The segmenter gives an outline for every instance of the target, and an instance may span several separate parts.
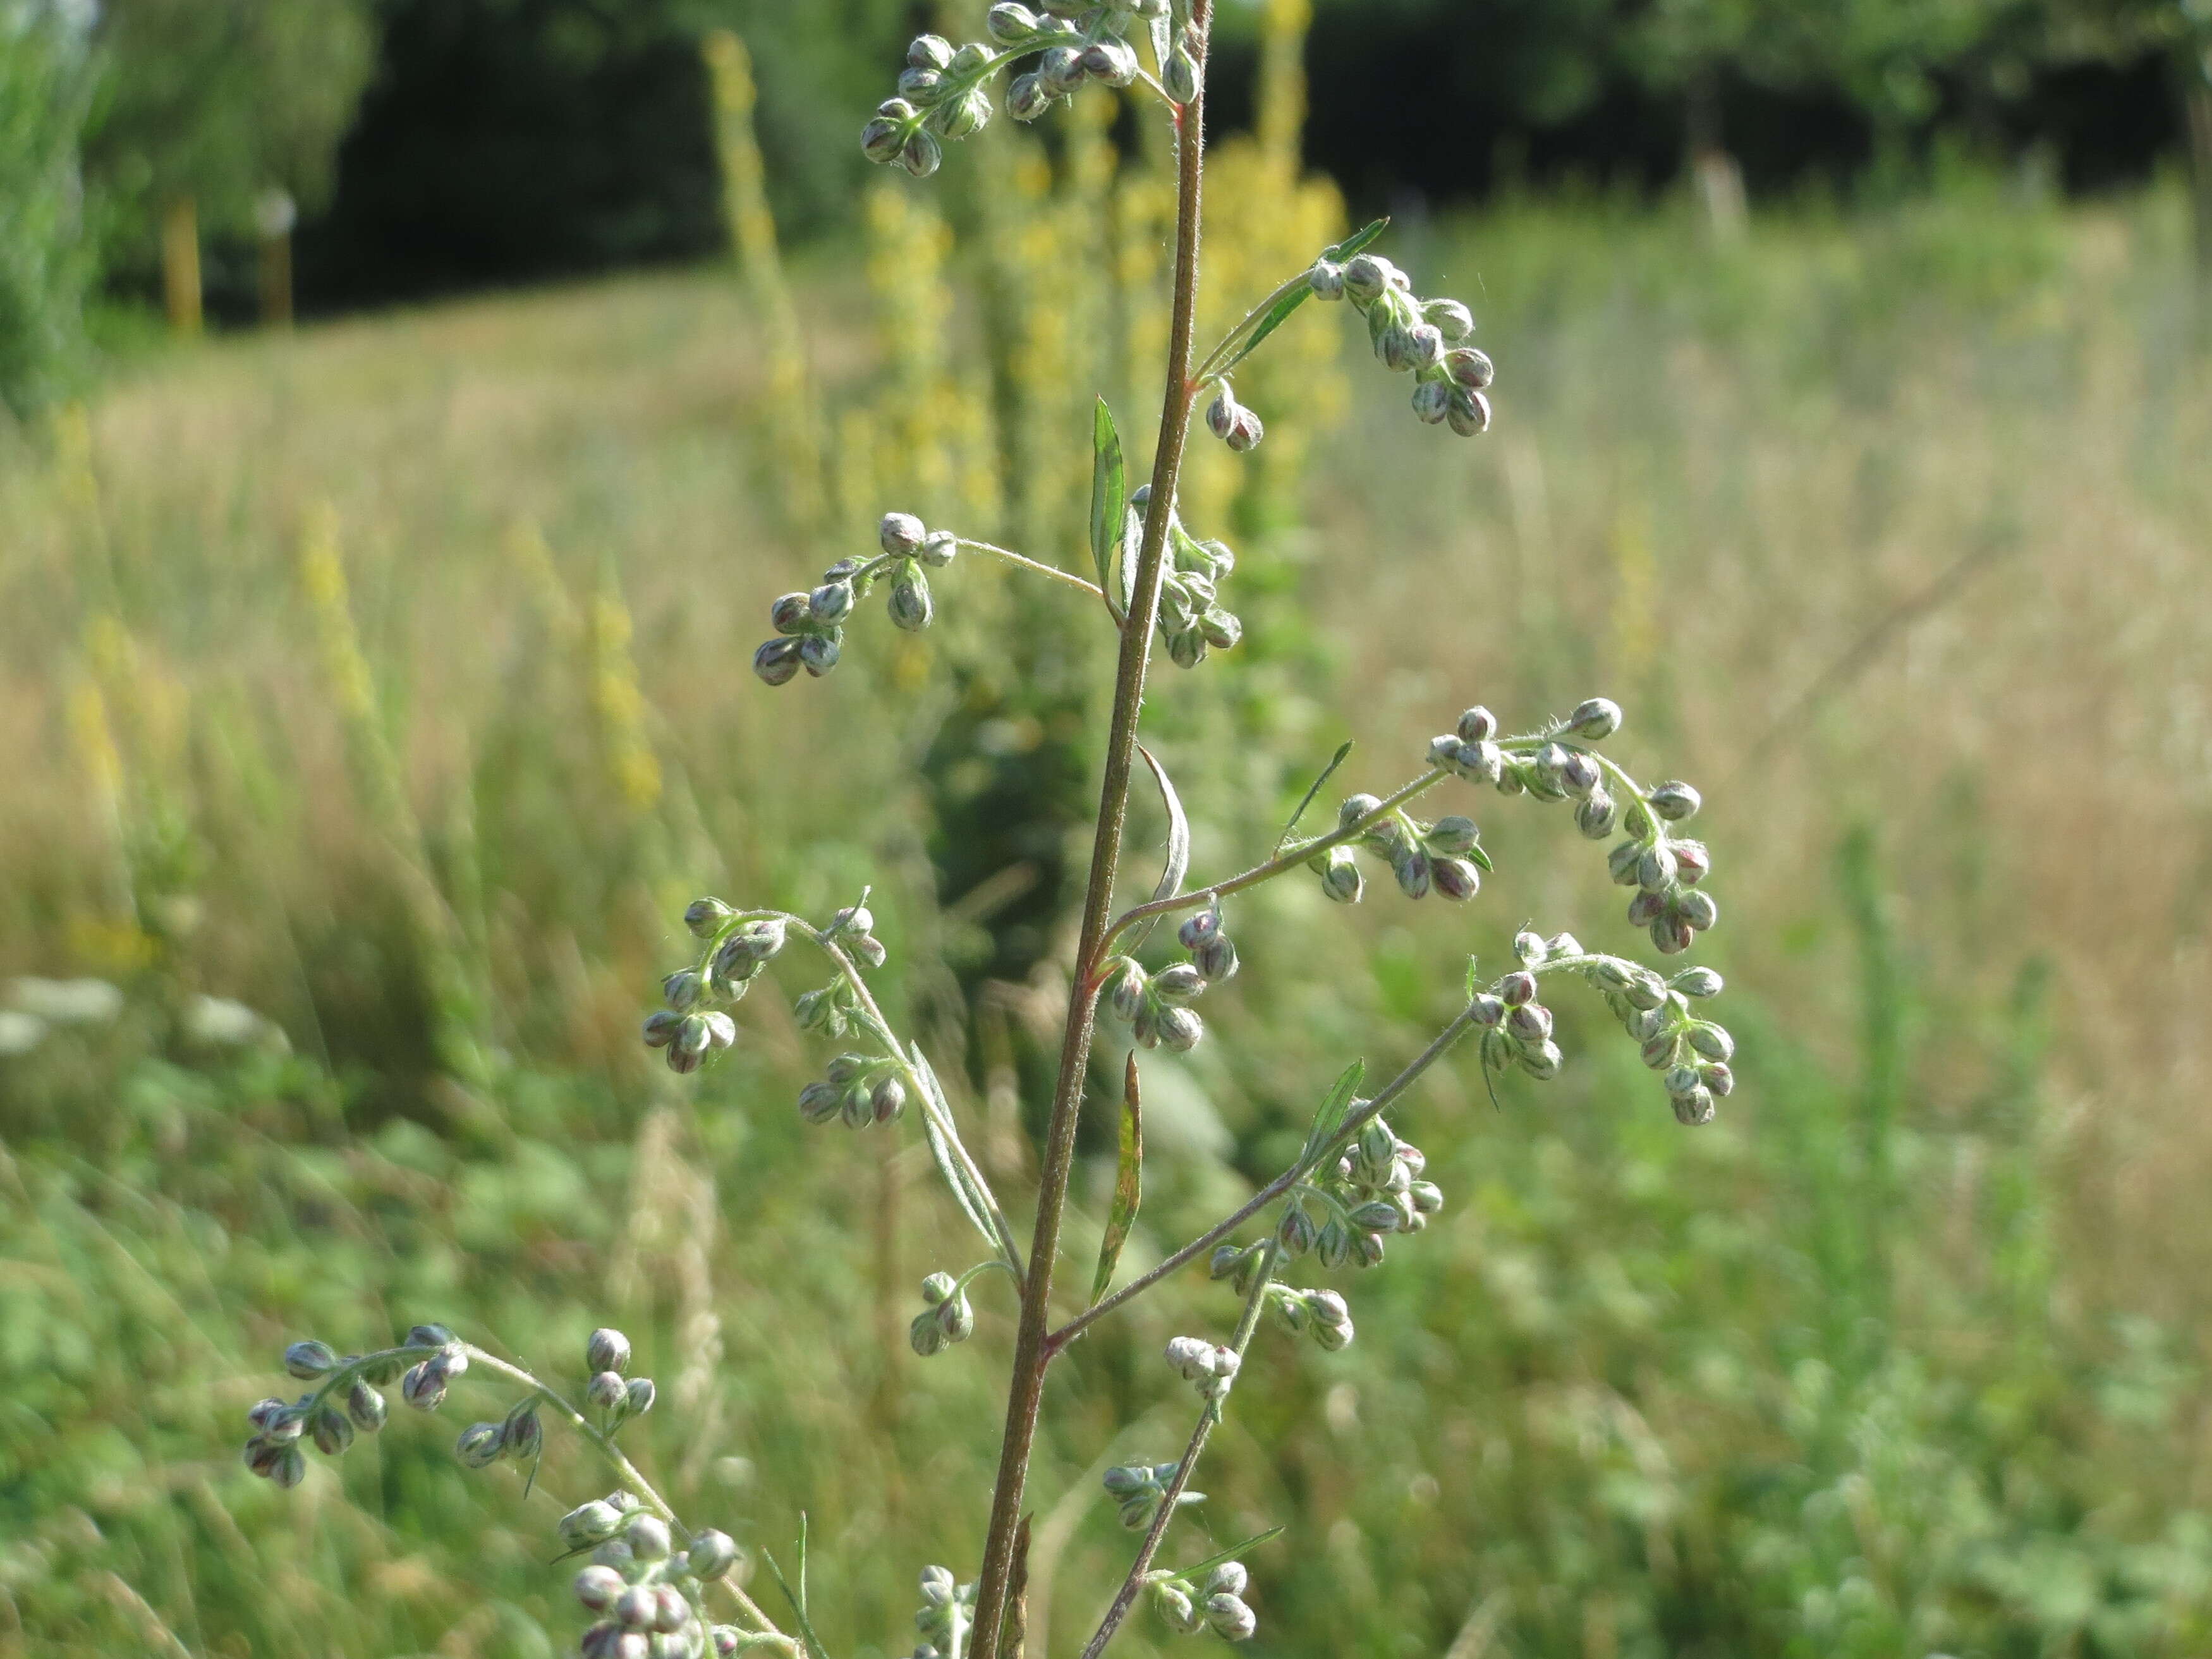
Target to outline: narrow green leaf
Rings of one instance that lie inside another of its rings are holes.
[[[772,1553],[763,1550],[763,1554],[785,1596],[791,1602],[805,1645],[811,1659],[829,1659],[826,1651],[811,1625],[806,1605],[805,1581],[806,1521],[802,1510],[798,1549],[798,1585],[795,1590]]]
[[[921,1114],[927,1142],[937,1166],[946,1181],[964,1215],[996,1251],[1000,1241],[980,1196],[973,1190],[965,1170],[954,1158],[938,1126],[936,1113],[926,1109]],[[923,1088],[931,1095],[930,1103],[949,1112],[939,1084],[917,1044],[911,1046],[909,1055]]]
[[[1120,617],[1126,618],[1134,604],[1137,568],[1140,557],[1144,532],[1144,515],[1133,504],[1126,509],[1122,535],[1115,548],[1115,579],[1111,591],[1116,594]]]
[[[1194,1581],[1215,1568],[1237,1558],[1244,1553],[1271,1541],[1286,1529],[1280,1525],[1269,1528],[1198,1563],[1176,1570],[1176,1577]]]
[[[1094,467],[1091,503],[1090,538],[1100,586],[1112,608],[1115,586],[1109,578],[1116,535],[1123,521],[1127,501],[1126,467],[1118,430],[1108,404],[1102,398],[1097,401],[1094,416]],[[1127,616],[1126,603],[1115,611],[1117,623]]]
[[[1299,822],[1322,789],[1341,766],[1352,750],[1353,742],[1348,739],[1338,748],[1331,760],[1313,781],[1288,821],[1275,847],[1275,854],[1279,855],[1295,831]]]
[[[1179,896],[1190,861],[1191,834],[1188,821],[1176,792],[1159,761],[1140,744],[1138,750],[1151,769],[1160,791],[1170,821],[1167,852],[1162,875],[1153,895],[1154,902]],[[1133,954],[1151,931],[1158,918],[1150,918],[1133,929],[1125,950]]]
[[[1236,353],[1215,372],[1224,378],[1249,356],[1310,296],[1310,289],[1302,283],[1277,301]],[[1323,251],[1322,258],[1336,264],[1350,259],[1379,237],[1390,222],[1387,217],[1375,221],[1348,239]]]
[[[1482,983],[1479,971],[1479,957],[1471,954],[1468,959],[1465,973],[1465,992],[1467,1001],[1471,1005],[1482,989]]]
[[[1491,872],[1494,868],[1493,862],[1478,842],[1468,849],[1466,856],[1485,872]]]
[[[1335,1133],[1364,1076],[1364,1060],[1355,1060],[1340,1074],[1317,1109],[1305,1146],[1309,1153],[1327,1144]]]
[[[1142,1200],[1143,1145],[1139,1079],[1133,1049],[1126,1060],[1123,1111],[1120,1127],[1118,1176],[1112,1206],[1102,1239],[1091,1294],[1094,1304],[1105,1294],[1112,1280],[1114,1271]]]

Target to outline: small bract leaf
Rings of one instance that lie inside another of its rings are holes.
[[[1169,818],[1169,832],[1165,863],[1153,896],[1154,902],[1177,897],[1188,869],[1191,850],[1190,827],[1182,803],[1163,766],[1149,750],[1139,744],[1139,751],[1152,770],[1159,788]],[[1149,918],[1133,929],[1127,950],[1133,953],[1152,930],[1157,918]]]
[[[1233,356],[1212,371],[1217,377],[1226,377],[1311,295],[1311,289],[1302,282],[1277,301]],[[1390,222],[1386,218],[1375,221],[1343,242],[1323,251],[1322,258],[1334,263],[1341,263],[1355,256],[1379,237]]]
[[[1094,465],[1091,505],[1090,537],[1099,584],[1118,623],[1127,617],[1127,605],[1115,605],[1116,585],[1110,580],[1110,567],[1127,506],[1126,467],[1118,430],[1108,404],[1099,398],[1094,415]]]
[[[1091,1293],[1094,1304],[1104,1295],[1142,1200],[1142,1171],[1143,1147],[1140,1091],[1135,1054],[1132,1049],[1126,1060],[1124,1100],[1120,1128],[1118,1175],[1112,1206],[1102,1241]]]

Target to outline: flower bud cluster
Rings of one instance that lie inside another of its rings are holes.
[[[1689,968],[1664,979],[1650,969],[1613,957],[1598,957],[1585,969],[1587,979],[1604,994],[1608,1006],[1638,1046],[1643,1063],[1661,1075],[1679,1122],[1693,1127],[1711,1122],[1718,1100],[1733,1092],[1733,1038],[1723,1025],[1697,1015],[1692,1005],[1717,996],[1724,986],[1721,975],[1705,967]]]
[[[1242,638],[1242,621],[1219,602],[1219,588],[1236,568],[1235,553],[1219,540],[1200,541],[1188,532],[1176,511],[1170,511],[1167,553],[1162,579],[1158,627],[1170,659],[1184,669],[1196,668],[1211,649],[1231,649]],[[1138,487],[1130,500],[1132,532],[1147,508],[1151,495],[1149,484]],[[1127,556],[1134,557],[1135,536],[1132,532]]]
[[[321,1384],[294,1402],[270,1396],[258,1402],[246,1413],[252,1431],[243,1449],[244,1462],[253,1474],[289,1489],[304,1478],[306,1447],[335,1456],[348,1449],[358,1431],[376,1432],[386,1422],[389,1405],[379,1389],[400,1376],[401,1352],[376,1356],[338,1355],[329,1344],[313,1339],[295,1342],[287,1347],[283,1362],[289,1376]],[[402,1348],[423,1351],[428,1357],[400,1377],[404,1400],[421,1409],[435,1409],[452,1379],[467,1370],[467,1350],[442,1326],[422,1325],[410,1330]],[[535,1412],[518,1407],[516,1433],[519,1455],[534,1455],[540,1442]]]
[[[753,659],[754,672],[767,684],[780,685],[791,682],[803,667],[814,678],[828,674],[841,659],[844,623],[878,583],[889,583],[887,610],[894,624],[907,632],[921,631],[933,621],[933,603],[924,567],[939,569],[951,563],[958,551],[958,537],[951,531],[930,531],[913,514],[896,511],[884,516],[878,529],[881,556],[869,560],[848,556],[827,568],[815,589],[781,595],[770,606],[770,621],[778,635],[758,647]]]
[[[592,1562],[577,1572],[573,1589],[581,1607],[597,1618],[580,1638],[580,1651],[585,1659],[702,1659],[710,1648],[718,1655],[735,1654],[747,1644],[737,1626],[707,1626],[702,1615],[703,1584],[723,1577],[738,1559],[738,1547],[726,1534],[710,1529],[697,1534],[687,1550],[677,1550],[668,1523],[643,1510],[635,1496],[623,1491],[572,1510],[560,1523],[562,1540],[572,1549],[595,1547]]]
[[[1248,1640],[1256,1631],[1256,1617],[1243,1598],[1249,1585],[1249,1575],[1241,1562],[1231,1561],[1218,1565],[1197,1580],[1165,1572],[1151,1575],[1148,1581],[1154,1608],[1172,1630],[1185,1635],[1208,1630],[1229,1641]]]
[[[1206,413],[1208,427],[1215,436],[1224,441],[1234,453],[1246,453],[1256,447],[1264,436],[1264,424],[1258,415],[1238,402],[1230,384],[1224,380]]]
[[[641,1035],[647,1047],[664,1050],[670,1068],[683,1075],[696,1071],[709,1055],[729,1048],[736,1041],[736,1025],[726,1009],[742,999],[762,969],[784,947],[787,933],[782,921],[772,918],[733,924],[734,913],[719,899],[697,899],[685,911],[685,922],[694,936],[709,939],[709,947],[697,964],[668,974],[662,985],[665,1006],[647,1018]]]
[[[1233,977],[1240,966],[1236,947],[1224,928],[1221,911],[1216,904],[1186,919],[1178,930],[1178,940],[1192,958],[1150,975],[1133,957],[1122,957],[1108,983],[1105,1000],[1117,1016],[1131,1023],[1133,1039],[1146,1048],[1164,1045],[1178,1053],[1193,1048],[1204,1035],[1203,1019],[1188,1005],[1204,994],[1211,984]]]
[[[895,1058],[848,1052],[831,1058],[823,1078],[808,1083],[797,1099],[800,1115],[810,1124],[822,1125],[836,1120],[854,1130],[896,1121],[903,1115],[908,1097],[903,1064]]]
[[[1203,1400],[1217,1401],[1227,1396],[1241,1368],[1242,1358],[1236,1350],[1211,1343],[1200,1338],[1177,1335],[1168,1342],[1164,1354],[1170,1368],[1194,1386]]]
[[[1697,791],[1687,784],[1672,781],[1656,787],[1627,805],[1620,823],[1626,836],[1608,851],[1607,867],[1616,884],[1636,889],[1626,909],[1631,924],[1645,927],[1656,949],[1663,954],[1676,954],[1688,948],[1696,934],[1717,922],[1717,902],[1701,885],[1712,868],[1710,853],[1702,841],[1674,837],[1665,826],[1691,817],[1702,803]]]
[[[1563,1066],[1563,1055],[1553,1038],[1554,1016],[1539,1000],[1540,981],[1534,970],[1551,957],[1579,957],[1584,952],[1571,935],[1562,933],[1547,941],[1528,931],[1516,936],[1513,951],[1522,967],[1504,975],[1489,990],[1477,994],[1469,1011],[1477,1027],[1482,1030],[1482,1053],[1486,1064],[1497,1072],[1516,1063],[1524,1073],[1541,1082],[1556,1077]]]
[[[1119,1505],[1119,1520],[1126,1529],[1140,1532],[1152,1523],[1181,1466],[1174,1462],[1153,1465],[1138,1464],[1108,1468],[1103,1479],[1105,1489]],[[1186,1490],[1179,1495],[1178,1506],[1194,1505],[1204,1501],[1205,1494]]]
[[[1276,1229],[1275,1240],[1285,1261],[1296,1261],[1311,1251],[1324,1268],[1334,1271],[1349,1262],[1362,1267],[1376,1266],[1384,1259],[1386,1234],[1419,1232],[1444,1204],[1441,1189],[1424,1177],[1426,1157],[1417,1146],[1399,1138],[1379,1115],[1364,1124],[1356,1141],[1324,1175],[1293,1188]],[[1218,1250],[1212,1264],[1214,1277],[1235,1276],[1242,1288],[1253,1266],[1250,1255],[1226,1261]],[[1348,1316],[1342,1322],[1345,1343],[1351,1339]]]
[[[910,1323],[909,1342],[917,1355],[928,1358],[948,1346],[963,1341],[974,1334],[975,1313],[959,1282],[951,1274],[939,1272],[929,1274],[920,1287],[927,1308]]]
[[[1338,902],[1357,902],[1364,896],[1364,884],[1354,851],[1357,848],[1388,862],[1401,893],[1417,901],[1434,891],[1451,902],[1465,902],[1477,895],[1487,860],[1480,845],[1480,829],[1468,817],[1453,814],[1426,823],[1400,810],[1378,820],[1351,842],[1340,843],[1307,861],[1321,878],[1324,895]],[[1372,794],[1357,794],[1343,801],[1339,811],[1340,828],[1349,828],[1376,813],[1383,803]]]
[[[949,1659],[965,1651],[968,1635],[973,1628],[976,1585],[958,1585],[955,1574],[946,1567],[933,1565],[921,1571],[919,1585],[922,1601],[915,1616],[915,1627],[922,1638],[915,1650],[911,1659]]]
[[[1310,1332],[1321,1347],[1328,1352],[1339,1352],[1350,1345],[1355,1333],[1346,1297],[1333,1290],[1301,1290],[1285,1285],[1270,1285],[1268,1294],[1270,1304],[1284,1328],[1294,1334]]]
[[[586,1365],[589,1378],[586,1387],[586,1399],[608,1414],[610,1428],[651,1409],[658,1395],[654,1382],[649,1377],[627,1377],[632,1353],[628,1339],[618,1330],[602,1328],[594,1332],[586,1343]]]
[[[1389,369],[1413,375],[1413,406],[1419,418],[1429,424],[1447,423],[1462,436],[1477,436],[1488,428],[1492,413],[1486,393],[1495,372],[1487,355],[1465,343],[1474,331],[1474,319],[1466,306],[1453,299],[1420,299],[1412,294],[1410,278],[1387,258],[1364,252],[1341,264],[1322,258],[1307,274],[1312,293],[1322,300],[1347,299],[1367,319],[1372,349]]]

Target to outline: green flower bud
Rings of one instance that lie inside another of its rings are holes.
[[[1135,53],[1120,41],[1109,40],[1097,42],[1084,49],[1079,58],[1085,73],[1105,85],[1119,88],[1131,84],[1136,77],[1139,66]]]
[[[362,1430],[373,1432],[381,1428],[387,1416],[388,1407],[383,1395],[365,1381],[356,1380],[349,1389],[346,1399],[346,1412],[350,1420]]]
[[[1164,970],[1152,980],[1152,993],[1161,1000],[1173,1005],[1185,1004],[1202,994],[1206,988],[1206,979],[1195,966],[1179,963]]]
[[[1356,857],[1348,847],[1340,846],[1330,849],[1322,874],[1323,893],[1332,901],[1346,903],[1358,903],[1364,894],[1364,878],[1358,866]]]
[[[1687,949],[1693,940],[1692,930],[1678,915],[1666,915],[1650,922],[1648,931],[1655,948],[1662,955],[1677,954]]]
[[[796,676],[801,665],[802,641],[795,639],[778,638],[763,642],[757,649],[753,659],[753,669],[757,678],[769,685],[778,686],[787,684]]]
[[[906,128],[902,122],[878,117],[867,122],[861,130],[860,142],[864,155],[869,161],[881,165],[896,160],[905,140]]]
[[[1450,386],[1443,381],[1421,379],[1415,386],[1411,398],[1411,406],[1417,417],[1427,425],[1441,424],[1447,418],[1450,400]]]
[[[580,1604],[588,1610],[595,1612],[604,1611],[610,1607],[627,1586],[620,1573],[607,1566],[593,1565],[582,1568],[573,1581],[574,1592]]]
[[[842,1102],[842,1090],[820,1079],[809,1084],[801,1091],[798,1103],[800,1114],[805,1121],[816,1125],[825,1123],[838,1114]]]
[[[920,568],[909,562],[902,567],[893,583],[887,607],[892,623],[904,631],[917,632],[929,626],[933,616],[933,607],[928,583]]]
[[[1637,884],[1646,893],[1660,893],[1674,884],[1677,869],[1675,857],[1671,848],[1664,843],[1656,843],[1644,848],[1639,854],[1636,867]]]
[[[738,1553],[735,1542],[727,1534],[710,1528],[699,1532],[688,1550],[688,1563],[690,1572],[702,1579],[709,1581],[721,1577],[737,1563]]]
[[[915,1316],[909,1325],[909,1343],[915,1352],[921,1358],[931,1358],[942,1351],[948,1340],[947,1333],[933,1308]]]
[[[1494,365],[1487,355],[1476,349],[1465,348],[1448,352],[1444,361],[1444,367],[1453,383],[1461,389],[1478,393],[1486,389],[1494,380]]]
[[[588,1403],[605,1410],[619,1409],[626,1399],[627,1384],[623,1376],[611,1369],[592,1375],[586,1384],[586,1394]]]
[[[1712,927],[1717,921],[1717,904],[1709,892],[1701,890],[1681,891],[1675,899],[1676,913],[1686,925],[1696,931],[1705,931]]]
[[[567,1513],[557,1525],[562,1543],[571,1550],[593,1546],[611,1538],[622,1523],[622,1516],[610,1503],[593,1499]]]
[[[1199,94],[1200,77],[1195,58],[1178,43],[1171,51],[1162,72],[1163,88],[1175,103],[1186,106],[1195,100]]]
[[[942,149],[935,137],[926,131],[915,130],[905,141],[897,155],[898,164],[915,178],[928,178],[937,171],[942,162]]]
[[[1195,1047],[1203,1036],[1203,1020],[1188,1007],[1170,1006],[1161,1010],[1157,1016],[1156,1027],[1159,1041],[1175,1052],[1187,1052]]]
[[[1711,854],[1702,842],[1690,840],[1678,840],[1671,842],[1677,860],[1678,878],[1684,886],[1696,886],[1711,871]]]
[[[1039,23],[1036,15],[1026,6],[1010,0],[1002,0],[1002,3],[994,4],[987,15],[986,28],[991,38],[1000,45],[1014,45],[1025,40],[1038,31]]]
[[[1618,822],[1618,807],[1613,797],[1601,785],[1591,789],[1576,808],[1576,822],[1583,835],[1594,841],[1607,839],[1613,832]]]
[[[868,1095],[871,1116],[875,1123],[884,1124],[895,1121],[902,1115],[907,1099],[906,1087],[896,1073],[887,1073],[872,1084]]]
[[[655,1586],[648,1583],[629,1585],[617,1598],[612,1610],[619,1622],[635,1631],[645,1632],[654,1623],[658,1612],[658,1597]]]
[[[1490,741],[1495,738],[1499,727],[1496,717],[1486,708],[1479,706],[1467,709],[1460,717],[1456,728],[1458,735],[1463,742],[1476,743]]]
[[[908,67],[898,76],[896,83],[899,94],[927,109],[935,105],[945,85],[945,76],[939,70],[925,67]]]
[[[950,43],[941,37],[933,33],[926,33],[917,37],[910,43],[906,59],[908,67],[944,70],[954,62],[954,52]]]
[[[496,1423],[479,1422],[471,1425],[463,1431],[456,1443],[455,1451],[462,1462],[471,1468],[483,1468],[498,1461],[504,1449],[501,1425]]]
[[[1206,1622],[1215,1633],[1230,1641],[1243,1641],[1249,1638],[1256,1631],[1256,1619],[1251,1608],[1236,1595],[1223,1592],[1209,1595],[1204,1603]]]
[[[441,1404],[447,1393],[447,1381],[445,1372],[426,1361],[410,1368],[401,1379],[401,1393],[404,1402],[412,1407],[426,1412],[434,1411]]]
[[[1697,967],[1681,970],[1666,982],[1671,988],[1692,999],[1708,999],[1718,995],[1723,988],[1723,980],[1717,972],[1707,967]]]
[[[1651,811],[1662,818],[1670,822],[1684,821],[1694,816],[1702,805],[1701,797],[1697,790],[1686,783],[1677,781],[1662,783],[1650,791],[1647,799]]]
[[[1713,1096],[1710,1091],[1701,1086],[1686,1096],[1674,1097],[1672,1103],[1677,1121],[1686,1127],[1699,1127],[1711,1122],[1716,1115],[1716,1107]]]
[[[1510,947],[1516,958],[1525,966],[1540,965],[1547,958],[1550,951],[1544,939],[1532,931],[1524,930],[1515,936]]]
[[[1324,301],[1336,301],[1344,298],[1346,289],[1346,272],[1343,266],[1324,259],[1316,262],[1308,273],[1309,286],[1315,296]]]
[[[1110,982],[1109,991],[1109,1003],[1116,1015],[1125,1020],[1133,1020],[1145,1006],[1149,986],[1149,979],[1144,969],[1133,959],[1127,959]]]
[[[672,1546],[668,1523],[656,1515],[640,1513],[631,1516],[624,1531],[624,1537],[637,1560],[649,1563],[665,1559],[670,1553]]]
[[[600,1328],[592,1332],[586,1344],[586,1369],[592,1372],[626,1373],[632,1357],[632,1346],[624,1333],[611,1328]]]
[[[1448,298],[1438,298],[1424,301],[1421,312],[1425,320],[1437,328],[1443,338],[1455,342],[1465,339],[1474,331],[1474,320],[1469,309],[1462,302]]]
[[[284,1364],[288,1374],[297,1379],[312,1380],[326,1375],[337,1365],[337,1355],[330,1346],[318,1340],[308,1340],[293,1343],[285,1350]]]
[[[1155,1609],[1171,1629],[1182,1633],[1191,1633],[1203,1623],[1202,1618],[1195,1610],[1193,1601],[1186,1588],[1171,1580],[1161,1580],[1153,1584],[1152,1593]]]
[[[1710,1060],[1723,1061],[1732,1059],[1734,1051],[1733,1040],[1729,1032],[1718,1024],[1707,1022],[1697,1022],[1688,1026],[1687,1037],[1691,1047]]]
[[[1342,270],[1342,290],[1358,304],[1364,307],[1379,298],[1391,285],[1389,278],[1395,269],[1385,258],[1362,252],[1346,264]]]
[[[1454,391],[1447,413],[1447,421],[1455,434],[1468,437],[1478,436],[1487,431],[1492,421],[1492,411],[1489,401],[1482,392],[1461,386]]]
[[[1557,1076],[1563,1065],[1563,1056],[1556,1043],[1547,1039],[1531,1047],[1523,1048],[1517,1056],[1521,1066],[1531,1077],[1539,1080],[1547,1080]]]
[[[629,1380],[625,1393],[625,1406],[628,1415],[642,1415],[652,1408],[658,1395],[653,1381],[648,1377],[638,1377]]]

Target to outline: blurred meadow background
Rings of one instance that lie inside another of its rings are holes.
[[[748,671],[769,599],[871,540],[889,507],[1079,568],[1094,392],[1147,451],[1170,192],[1155,125],[1097,94],[1038,131],[992,129],[925,188],[859,171],[852,137],[911,26],[970,8],[165,6],[6,3],[0,10],[0,1656],[551,1656],[577,1631],[550,1523],[606,1477],[558,1436],[538,1482],[459,1468],[447,1422],[407,1414],[285,1494],[239,1465],[242,1417],[297,1335],[362,1349],[428,1318],[567,1376],[592,1324],[627,1328],[663,1401],[625,1437],[685,1515],[780,1552],[808,1516],[817,1622],[836,1652],[902,1653],[917,1568],[980,1548],[1011,1320],[987,1292],[978,1341],[925,1365],[903,1340],[919,1278],[969,1250],[915,1138],[807,1131],[791,1104],[823,1057],[789,1013],[811,979],[784,963],[743,1004],[735,1054],[679,1086],[635,1039],[697,893],[824,914],[873,882],[890,1009],[935,1055],[987,1163],[1020,1190],[1063,1000],[1108,647],[1096,616],[968,560],[945,574],[929,635],[858,623],[837,677],[769,693]],[[1190,1540],[1291,1528],[1252,1559],[1261,1652],[1512,1659],[2176,1658],[2212,1650],[2212,103],[2188,6],[1854,5],[1820,39],[1790,9],[1346,3],[1231,11],[1204,293],[1209,333],[1372,209],[1420,289],[1467,297],[1499,368],[1497,427],[1474,446],[1417,428],[1334,313],[1310,307],[1238,383],[1271,432],[1247,465],[1200,446],[1183,511],[1238,547],[1243,645],[1156,683],[1149,728],[1193,810],[1199,872],[1243,867],[1346,738],[1345,789],[1396,784],[1468,702],[1524,726],[1601,690],[1627,707],[1623,763],[1705,789],[1741,1085],[1711,1129],[1685,1134],[1616,1030],[1569,1001],[1563,1077],[1486,1092],[1468,1054],[1404,1115],[1450,1201],[1440,1224],[1352,1284],[1359,1341],[1255,1368],[1216,1443]],[[1293,1157],[1316,1098],[1350,1057],[1395,1067],[1452,1012],[1467,952],[1494,962],[1524,922],[1629,948],[1600,860],[1530,802],[1471,798],[1500,869],[1476,904],[1328,906],[1310,881],[1265,888],[1237,914],[1247,969],[1208,1003],[1220,1041],[1145,1060],[1152,1168],[1129,1266],[1170,1249]],[[1172,1452],[1187,1418],[1157,1347],[1229,1304],[1197,1273],[1092,1336],[1056,1376],[1037,1474],[1033,1650],[1066,1649],[1127,1559],[1099,1470]],[[1088,1139],[1078,1261],[1103,1223],[1113,1158],[1105,1112]]]

